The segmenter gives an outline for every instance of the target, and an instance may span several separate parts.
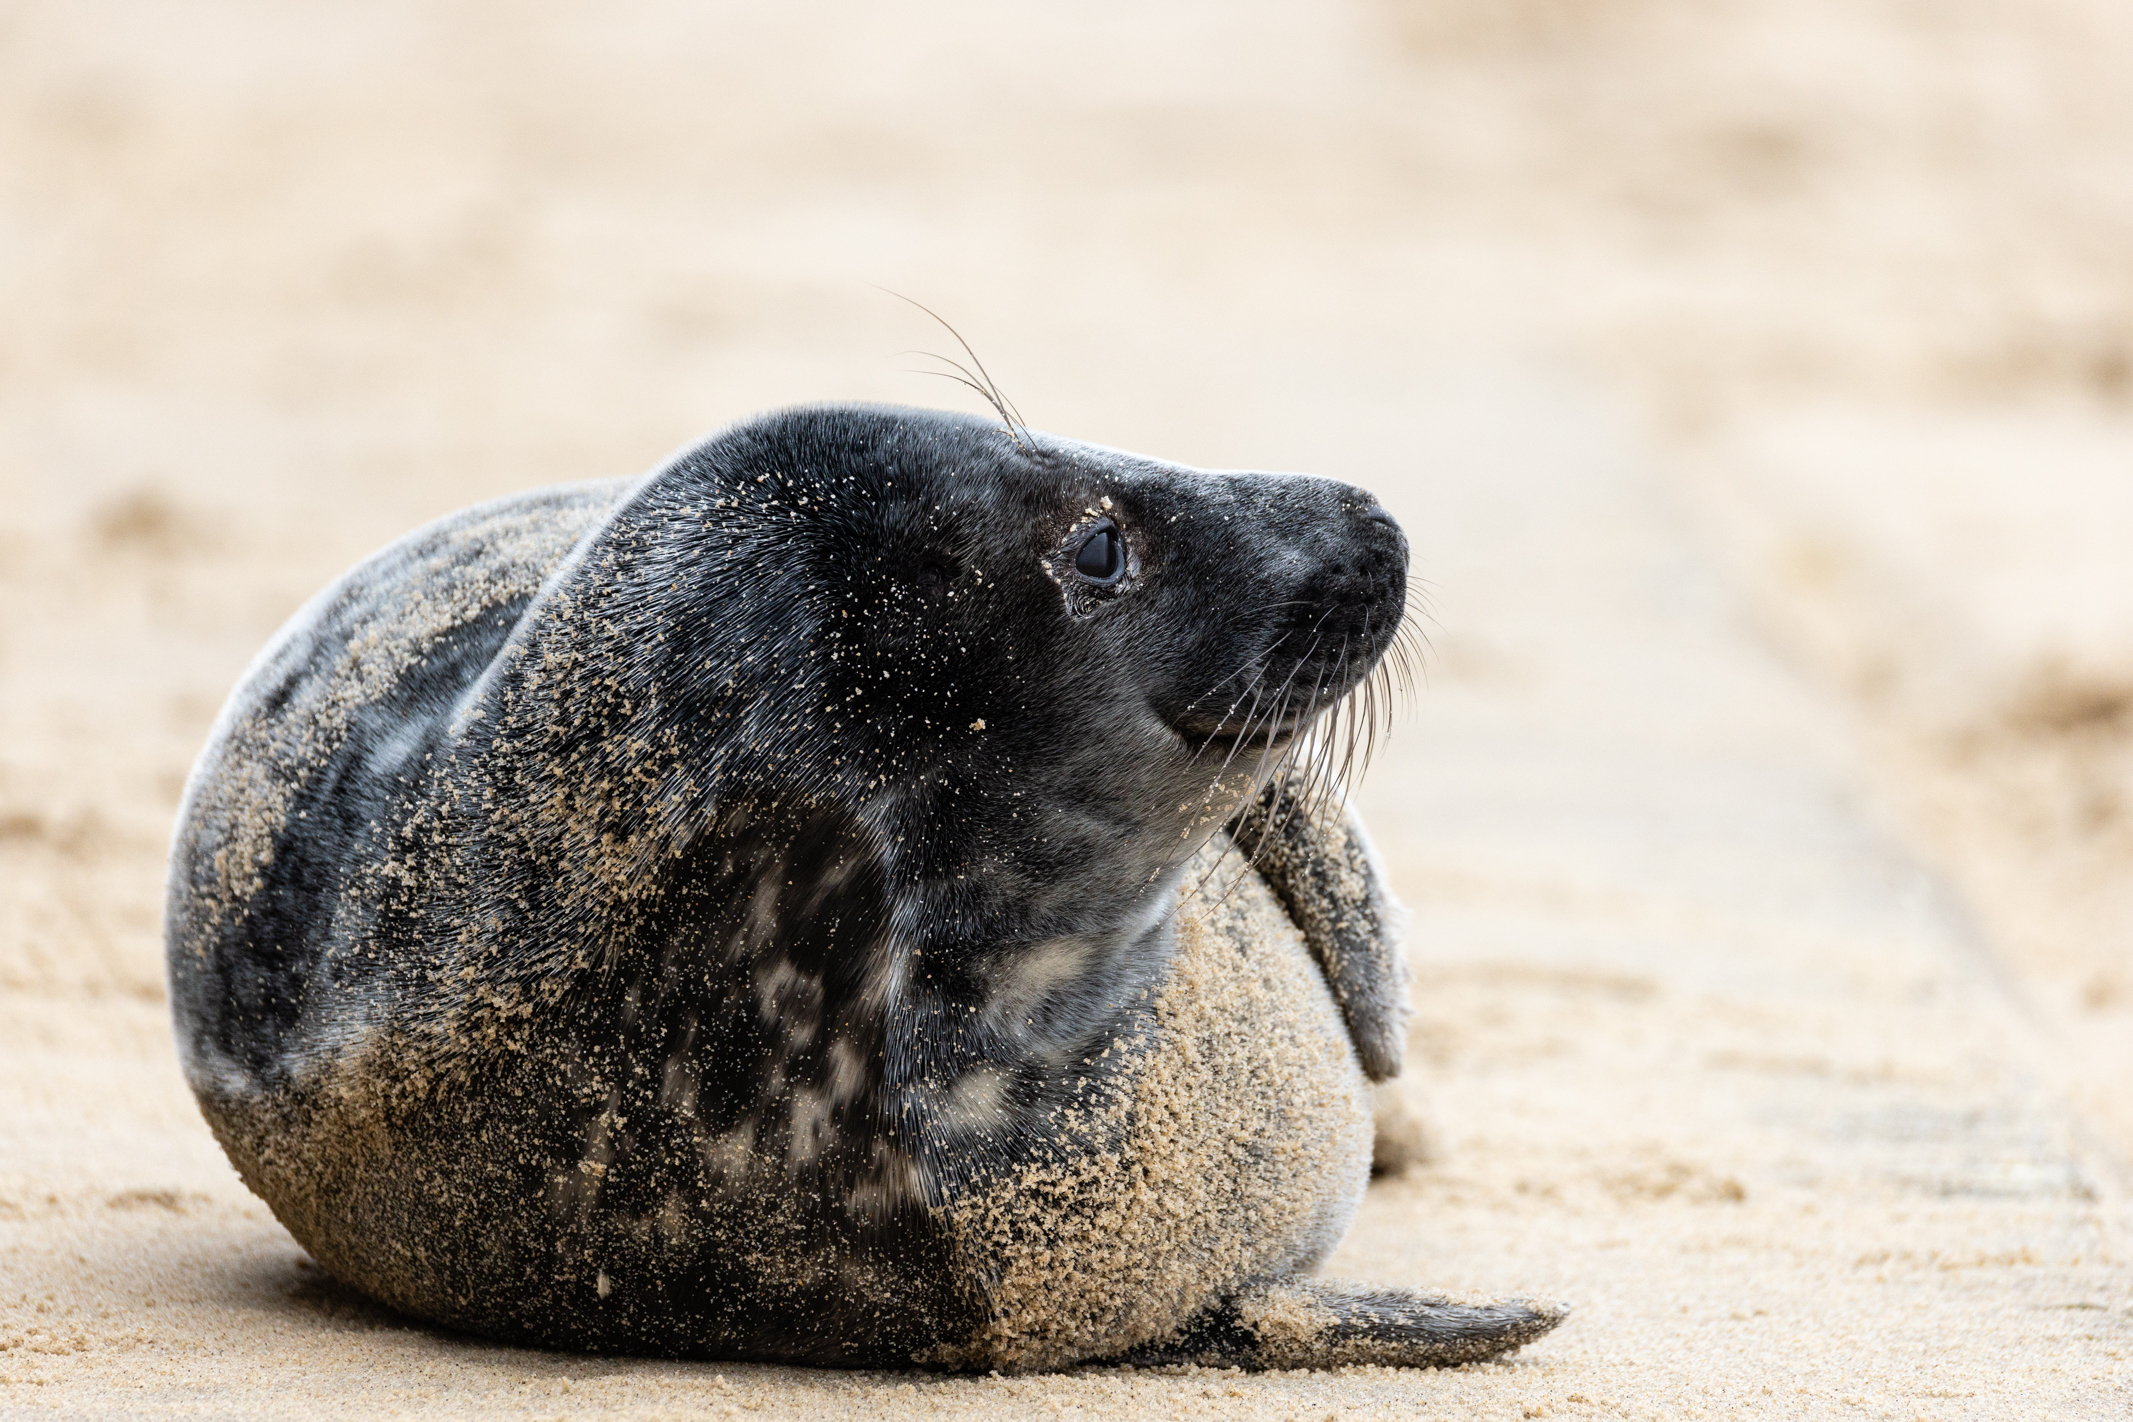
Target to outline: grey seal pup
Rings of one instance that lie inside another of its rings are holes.
[[[1312,1277],[1352,1221],[1371,1166],[1370,1082],[1399,1070],[1406,1010],[1396,914],[1360,829],[1283,758],[1380,666],[1404,610],[1406,537],[1368,493],[1324,478],[1201,471],[950,413],[823,405],[733,426],[643,478],[542,490],[465,510],[380,552],[308,604],[260,655],[226,706],[189,784],[173,851],[166,937],[182,1063],[205,1116],[245,1182],[333,1276],[411,1316],[495,1338],[573,1349],[837,1365],[1035,1370],[1091,1360],[1195,1360],[1254,1367],[1451,1363],[1500,1353],[1546,1332],[1563,1313],[1547,1303],[1471,1304]]]

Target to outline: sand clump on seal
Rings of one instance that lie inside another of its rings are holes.
[[[329,1272],[418,1318],[554,1347],[857,1365],[1037,1369],[1096,1359],[1194,1360],[1260,1367],[1463,1362],[1529,1342],[1563,1316],[1553,1304],[1474,1305],[1311,1278],[1352,1220],[1371,1166],[1370,1084],[1398,1072],[1406,1011],[1397,917],[1360,828],[1333,803],[1330,717],[1359,715],[1401,622],[1406,540],[1367,493],[1325,479],[1201,471],[937,412],[826,405],[736,425],[645,478],[544,491],[471,509],[389,547],[304,608],[246,674],[194,771],[173,855],[167,946],[181,1054],[200,1105],[241,1175]]]

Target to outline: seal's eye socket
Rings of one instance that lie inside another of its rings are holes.
[[[1104,523],[1091,533],[1075,556],[1074,565],[1076,571],[1093,582],[1106,585],[1118,583],[1126,571],[1126,551],[1123,537],[1114,525]]]

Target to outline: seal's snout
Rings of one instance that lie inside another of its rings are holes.
[[[1172,549],[1178,563],[1204,591],[1203,605],[1223,607],[1225,615],[1203,621],[1190,674],[1207,677],[1171,724],[1193,738],[1282,736],[1297,731],[1367,678],[1394,644],[1405,612],[1408,542],[1397,520],[1368,492],[1333,480],[1306,476],[1208,475],[1218,482],[1187,544]]]
[[[1303,542],[1305,556],[1295,561],[1279,621],[1282,651],[1310,670],[1321,671],[1344,690],[1369,672],[1397,632],[1405,602],[1408,544],[1402,527],[1375,499],[1362,491],[1334,485],[1339,492],[1316,511]]]

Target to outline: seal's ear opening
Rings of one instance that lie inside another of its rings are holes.
[[[1076,572],[1093,582],[1103,585],[1114,585],[1124,576],[1126,569],[1126,553],[1124,539],[1117,527],[1107,521],[1093,529],[1075,556],[1073,565]]]
[[[921,591],[930,596],[944,595],[963,574],[963,564],[948,553],[930,551],[918,558],[913,577]]]

